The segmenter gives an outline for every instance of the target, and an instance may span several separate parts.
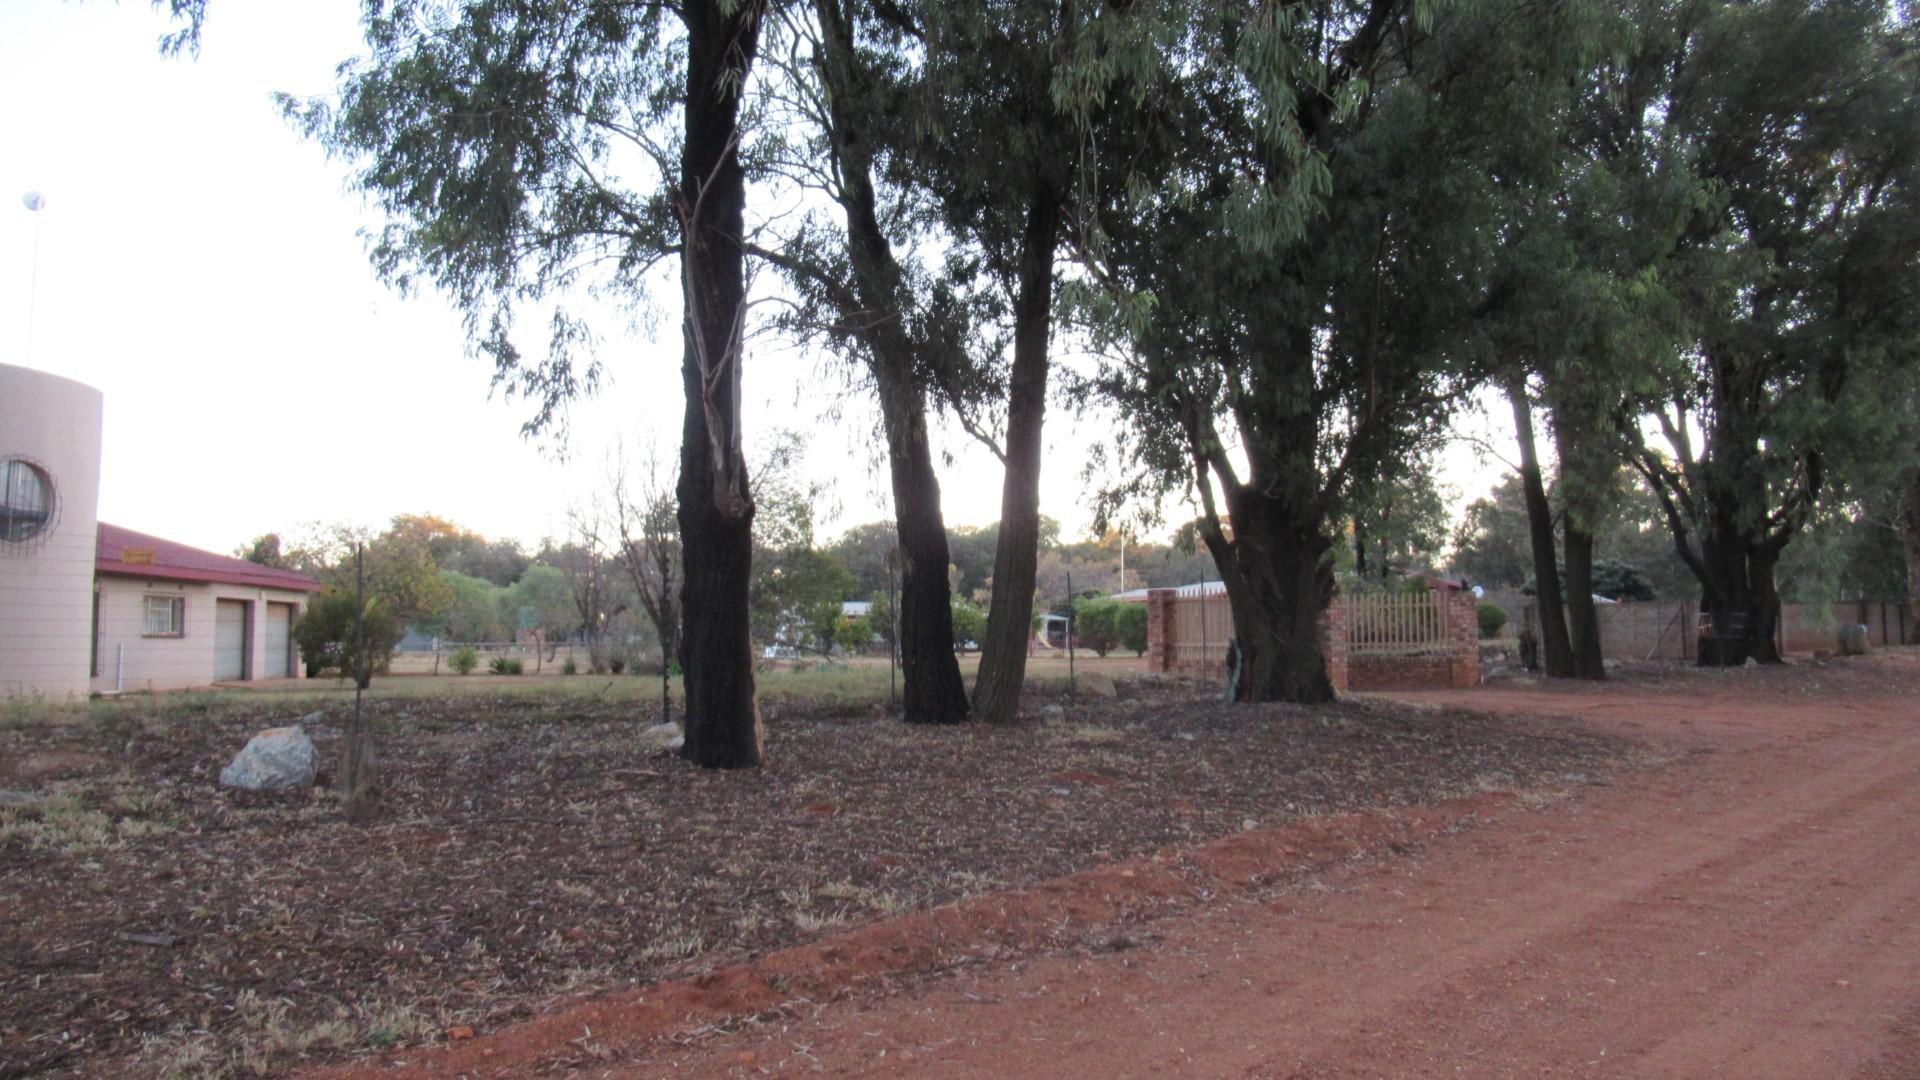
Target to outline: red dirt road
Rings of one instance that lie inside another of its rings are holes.
[[[1396,1077],[1920,1077],[1920,657],[1910,653],[1818,668],[1670,676],[1655,683],[1585,690],[1492,688],[1433,697],[1489,709],[1573,716],[1684,755],[1679,761],[1559,800],[1513,805],[1491,821],[1433,842],[1417,855],[1364,862],[1323,875],[1312,887],[1232,901],[1144,925],[1134,948],[970,968],[890,994],[861,992],[800,1016],[603,1062],[610,1076],[800,1075],[962,1077],[1237,1076],[1271,1078]]]

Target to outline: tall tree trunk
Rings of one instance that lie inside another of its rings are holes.
[[[1036,178],[1022,241],[1015,315],[1014,355],[1009,390],[1001,518],[996,548],[991,602],[973,702],[976,715],[990,723],[1009,723],[1016,717],[1023,683],[1034,595],[1039,527],[1038,490],[1041,462],[1055,253],[1061,214],[1048,184]]]
[[[956,658],[948,574],[949,550],[927,430],[924,399],[910,372],[893,365],[875,365],[889,447],[889,460],[902,571],[898,608],[900,660],[903,677],[903,720],[912,723],[958,723],[968,718],[969,703]]]
[[[1318,636],[1318,621],[1335,594],[1330,540],[1322,533],[1320,517],[1246,485],[1225,493],[1233,532],[1230,541],[1216,525],[1203,529],[1203,536],[1222,574],[1231,611],[1240,668],[1233,699],[1240,702],[1328,703],[1336,698]]]
[[[1565,604],[1570,646],[1571,676],[1586,680],[1604,680],[1605,670],[1597,606],[1594,601],[1593,576],[1594,537],[1590,525],[1600,511],[1597,494],[1603,481],[1595,473],[1610,473],[1618,464],[1610,458],[1598,463],[1590,450],[1597,439],[1593,427],[1597,418],[1582,399],[1584,387],[1561,387],[1563,392],[1555,395],[1550,385],[1548,399],[1552,407],[1551,426],[1559,467],[1564,510],[1561,530],[1565,564]]]
[[[682,275],[685,300],[683,378],[686,401],[678,495],[683,564],[681,663],[684,675],[686,722],[683,757],[705,767],[756,767],[762,763],[762,731],[756,703],[748,602],[754,511],[741,442],[740,386],[745,324],[744,172],[737,153],[740,93],[757,46],[760,5],[750,0],[733,6],[694,2],[683,7],[687,36],[686,136],[677,198],[683,221]]]
[[[858,117],[871,88],[856,67],[852,18],[838,0],[815,0],[822,33],[822,74],[829,117],[829,137],[840,168],[840,201],[845,217],[853,276],[850,319],[858,322],[878,393],[886,437],[902,573],[898,611],[900,659],[904,678],[903,719],[918,723],[954,723],[967,719],[969,705],[954,649],[948,568],[950,556],[927,427],[924,390],[915,376],[915,344],[903,320],[904,277],[879,222],[872,176],[872,142],[860,128]]]
[[[1575,527],[1570,516],[1564,528],[1566,611],[1569,621],[1572,677],[1589,680],[1601,680],[1606,677],[1597,609],[1593,592],[1593,564],[1594,538],[1591,532]]]
[[[1535,572],[1536,598],[1543,663],[1547,674],[1554,677],[1573,677],[1575,670],[1571,644],[1565,620],[1561,585],[1557,564],[1551,507],[1547,498],[1539,464],[1531,407],[1523,381],[1511,380],[1506,388],[1513,410],[1521,459],[1521,478]]]
[[[1908,602],[1910,609],[1908,624],[1913,629],[1909,632],[1920,636],[1920,468],[1908,468],[1902,475],[1900,497],[1899,528],[1907,560]]]

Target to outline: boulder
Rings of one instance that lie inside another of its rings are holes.
[[[1078,688],[1096,696],[1111,699],[1118,698],[1117,687],[1113,679],[1105,674],[1091,672],[1077,677]]]
[[[315,777],[316,757],[314,745],[300,724],[264,730],[255,735],[220,773],[219,782],[222,787],[251,791],[282,791],[312,786]]]
[[[653,751],[678,751],[684,744],[684,736],[679,726],[671,721],[650,726],[641,733],[641,743],[644,748]]]
[[[1063,706],[1058,704],[1047,704],[1041,710],[1043,722],[1050,726],[1060,726],[1065,724],[1065,710]]]
[[[1869,629],[1865,624],[1844,624],[1840,629],[1838,639],[1839,651],[1842,656],[1862,656],[1870,653]]]

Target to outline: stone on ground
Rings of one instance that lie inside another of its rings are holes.
[[[1059,726],[1065,724],[1065,710],[1063,706],[1056,703],[1045,705],[1042,709],[1042,718],[1044,723],[1050,726]]]
[[[684,745],[684,737],[679,726],[671,721],[650,726],[641,733],[641,741],[644,748],[656,751],[677,751]]]
[[[1862,656],[1870,653],[1869,632],[1867,625],[1857,623],[1845,625],[1840,628],[1838,641],[1840,654],[1844,656]]]
[[[1091,672],[1077,677],[1078,688],[1098,697],[1114,699],[1118,696],[1117,687],[1113,679],[1106,674]]]
[[[222,787],[251,791],[282,791],[311,786],[315,779],[316,759],[314,744],[299,723],[289,726],[264,730],[255,735],[220,773],[219,782]]]

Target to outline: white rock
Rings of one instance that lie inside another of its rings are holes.
[[[299,724],[264,730],[255,735],[220,773],[219,782],[222,787],[253,791],[281,791],[312,786],[314,781],[316,755],[313,743]]]
[[[684,737],[679,725],[670,722],[650,726],[642,732],[640,737],[643,747],[652,750],[677,750],[684,744]]]
[[[1049,725],[1063,725],[1065,721],[1065,709],[1061,704],[1046,704],[1042,709],[1042,716],[1043,722]]]

